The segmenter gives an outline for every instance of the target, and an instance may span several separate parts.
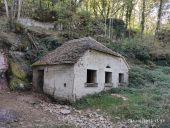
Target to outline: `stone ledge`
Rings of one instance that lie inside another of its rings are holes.
[[[98,87],[98,83],[85,83],[85,87]]]
[[[113,83],[105,83],[104,86],[107,87],[113,87]]]

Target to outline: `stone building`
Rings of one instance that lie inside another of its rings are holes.
[[[50,95],[56,99],[74,101],[82,97],[87,95],[96,93],[113,88],[121,86],[126,86],[128,83],[128,71],[129,67],[124,57],[117,53],[106,47],[102,44],[90,37],[84,37],[86,38],[77,39],[69,41],[64,44],[53,51],[49,53],[33,64],[33,85],[36,90]]]

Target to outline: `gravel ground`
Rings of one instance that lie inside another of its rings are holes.
[[[88,109],[84,110],[78,110],[70,106],[57,104],[52,104],[50,100],[45,96],[31,92],[24,92],[22,93],[2,91],[0,93],[0,128],[157,128],[154,124],[146,123],[147,124],[136,122],[131,122],[128,120],[121,121],[116,123],[112,123],[109,117],[99,109],[95,110]]]

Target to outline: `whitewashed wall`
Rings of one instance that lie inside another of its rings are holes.
[[[45,67],[44,74],[44,84],[43,89],[45,94],[46,93],[52,96],[57,99],[66,100],[73,100],[73,95],[74,75],[74,66],[66,65],[56,65],[58,66],[54,66],[46,68]]]
[[[118,79],[119,73],[124,73],[125,82],[128,82],[128,68],[125,62],[122,58],[114,57],[114,56],[99,52],[92,50],[88,50],[84,55],[83,57],[79,59],[79,61],[75,64],[74,71],[75,78],[74,81],[74,94],[77,99],[78,99],[88,94],[93,94],[101,91],[104,90],[105,78],[105,71],[111,71],[112,73],[112,77],[113,87],[118,87],[119,81],[118,83]],[[85,87],[86,79],[87,81],[87,69],[90,69],[97,70],[97,79],[98,87]],[[106,68],[106,66],[110,66],[112,68]]]

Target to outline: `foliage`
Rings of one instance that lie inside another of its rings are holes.
[[[54,37],[44,37],[46,38],[42,38],[40,41],[42,46],[43,44],[45,48],[49,51],[53,50],[60,46],[62,44],[58,43],[58,40],[53,38]]]
[[[36,9],[32,16],[32,18],[38,21],[45,22],[52,22],[56,21],[57,17],[57,12],[56,11],[52,11],[48,9],[43,9],[37,8],[37,11]]]
[[[159,127],[160,128],[169,128],[170,124],[170,121],[168,120],[166,120],[166,121],[162,123]]]
[[[136,120],[143,119],[153,119],[164,118],[165,114],[169,111],[170,107],[168,106],[169,102],[169,99],[167,99],[170,95],[169,90],[170,84],[170,75],[167,75],[166,71],[165,73],[164,71],[170,67],[157,67],[153,69],[151,69],[148,67],[141,67],[135,66],[133,70],[132,68],[133,76],[131,72],[130,75],[130,84],[128,88],[115,88],[108,92],[104,92],[90,96],[88,96],[73,104],[73,106],[74,106],[80,109],[85,109],[89,108],[94,109],[100,109],[104,112],[105,112],[111,116],[113,121],[119,120],[115,117],[120,117],[120,120],[125,119],[132,119]],[[112,93],[121,95],[125,97],[129,100],[124,101],[120,98],[114,97],[111,95]],[[166,109],[162,106],[167,106],[167,108]],[[143,87],[139,89],[139,85]]]
[[[170,30],[166,29],[163,29],[159,31],[158,36],[157,35],[158,40],[162,41],[166,44],[170,42]]]
[[[25,53],[25,58],[31,62],[32,63],[38,60],[39,59],[48,52],[48,51],[44,49],[40,50],[30,49],[31,50],[27,50]]]
[[[126,26],[123,20],[119,19],[107,19],[106,22],[109,27],[109,25],[115,30],[116,36],[117,38],[121,38],[126,30]]]
[[[144,45],[142,45],[142,40],[139,39],[141,38],[133,38],[135,39],[130,39],[124,40],[122,48],[125,53],[133,54],[136,56],[134,57],[142,61],[146,61],[145,62],[150,59],[149,51],[148,47],[147,47]]]
[[[125,56],[129,58],[139,59],[140,60],[144,62],[146,62],[151,59],[150,52],[148,51],[150,51],[149,47],[144,43],[148,41],[147,40],[143,41],[145,40],[141,40],[141,38],[137,37],[133,38],[127,38],[118,42],[112,43],[109,44],[108,47],[116,51],[121,53]]]
[[[53,50],[60,46],[61,45],[58,41],[58,40],[54,38],[49,36],[49,37],[42,38],[38,40],[39,44],[39,46],[40,46],[38,50],[37,49],[33,49],[31,48],[27,50],[26,50],[25,54],[25,58],[31,62],[32,63],[38,60],[39,59],[49,51]]]
[[[151,69],[146,69],[146,67],[144,68],[138,67],[134,67],[130,70],[129,77],[129,82],[130,82],[129,86],[132,87],[143,87],[149,85],[147,84],[152,85],[158,85],[156,86],[165,85],[169,85],[170,80],[168,80],[169,76],[169,67],[159,67],[156,69],[155,70]]]

